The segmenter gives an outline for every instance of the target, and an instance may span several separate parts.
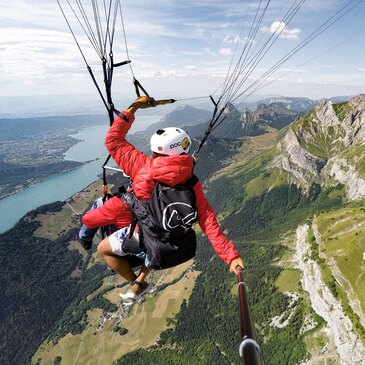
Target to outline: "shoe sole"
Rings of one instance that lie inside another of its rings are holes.
[[[121,293],[118,295],[124,300],[125,300],[130,303],[132,302],[132,303],[137,301],[142,297],[148,293],[148,292],[152,287],[152,285],[150,284],[146,285],[148,286],[140,293],[138,295],[137,293],[135,298],[128,297],[126,293],[125,294]]]
[[[133,302],[123,301],[122,303],[126,306],[131,306],[135,303]]]

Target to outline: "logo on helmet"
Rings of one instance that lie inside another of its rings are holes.
[[[172,144],[170,144],[170,149],[171,149],[181,146],[184,150],[188,149],[189,145],[190,147],[190,142],[188,138],[186,136],[181,142],[177,142]]]
[[[177,147],[181,145],[181,142],[177,142],[177,143],[170,144],[170,149],[176,148]]]
[[[189,148],[190,144],[190,142],[188,138],[186,136],[181,142],[181,147],[185,150],[187,150]]]

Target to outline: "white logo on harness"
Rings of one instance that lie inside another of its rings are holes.
[[[163,211],[162,222],[163,228],[168,231],[170,231],[177,227],[181,226],[185,228],[190,227],[197,217],[197,213],[191,205],[185,203],[179,202],[174,202],[165,207]],[[191,212],[187,214],[183,217],[181,217],[181,211],[190,210]],[[183,206],[181,207],[179,211],[179,206]]]

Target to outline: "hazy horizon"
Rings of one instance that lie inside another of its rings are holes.
[[[106,110],[99,96],[95,93],[93,94],[79,94],[57,95],[38,95],[16,96],[0,96],[0,119],[11,118],[44,117],[53,116],[88,115],[106,115]],[[212,103],[208,97],[197,100],[185,100],[179,101],[173,104],[166,105],[151,109],[147,109],[143,111],[143,115],[160,115],[161,118],[179,106],[188,105],[208,110],[212,108]],[[309,96],[291,96],[283,94],[257,94],[249,97],[245,102],[254,102],[272,97],[307,98],[316,101],[323,99],[327,99],[340,97],[349,98],[354,95],[333,95],[328,98],[312,98]],[[134,98],[121,98],[115,97],[117,108],[122,109],[126,107]]]

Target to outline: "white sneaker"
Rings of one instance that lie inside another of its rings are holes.
[[[122,299],[127,301],[128,302],[135,302],[140,299],[143,295],[147,294],[147,293],[151,288],[152,287],[151,284],[148,284],[139,292],[138,293],[131,289],[130,289],[125,293],[121,293],[119,294]]]

